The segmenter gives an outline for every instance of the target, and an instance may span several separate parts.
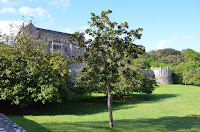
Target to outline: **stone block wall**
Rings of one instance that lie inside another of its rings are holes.
[[[172,73],[172,72],[171,68],[167,67],[152,67],[151,70],[147,69],[141,69],[141,71],[143,71],[146,75],[155,79],[156,79],[156,82],[160,84],[173,84]]]
[[[173,84],[172,73],[172,72],[171,68],[167,67],[153,67],[150,69],[154,72],[155,76],[156,82],[162,84]]]

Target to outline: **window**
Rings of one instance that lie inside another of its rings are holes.
[[[61,50],[61,46],[55,45],[53,46],[53,50],[58,51],[56,50]]]
[[[63,49],[64,53],[67,53],[67,48],[65,48]]]

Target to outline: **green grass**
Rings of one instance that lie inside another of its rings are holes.
[[[8,117],[29,132],[43,132],[58,131],[56,132],[73,131],[71,132],[79,131],[86,132],[84,131],[99,132],[114,131],[119,132],[123,131],[144,132],[154,132],[158,131],[167,132],[171,131],[190,132],[196,132],[200,131],[200,87],[194,86],[172,85],[168,85],[168,88],[166,90],[165,85],[160,85],[151,95],[141,94],[135,94],[121,98],[114,97],[113,105],[114,127],[113,129],[110,129],[108,123],[108,117],[106,99],[103,95],[96,95],[90,98],[89,97],[85,97],[81,100],[64,104],[57,104],[45,106],[40,113],[35,113],[31,115],[19,116],[10,116]]]

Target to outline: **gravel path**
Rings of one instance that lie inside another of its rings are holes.
[[[12,121],[2,113],[0,113],[0,132],[26,132],[23,128],[19,126],[15,123]]]

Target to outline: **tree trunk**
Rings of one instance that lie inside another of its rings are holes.
[[[113,119],[112,112],[111,99],[111,94],[110,83],[111,82],[107,81],[107,94],[108,96],[107,100],[108,108],[109,118],[109,122],[110,128],[113,128]]]
[[[185,88],[186,86],[186,78],[185,80]]]

